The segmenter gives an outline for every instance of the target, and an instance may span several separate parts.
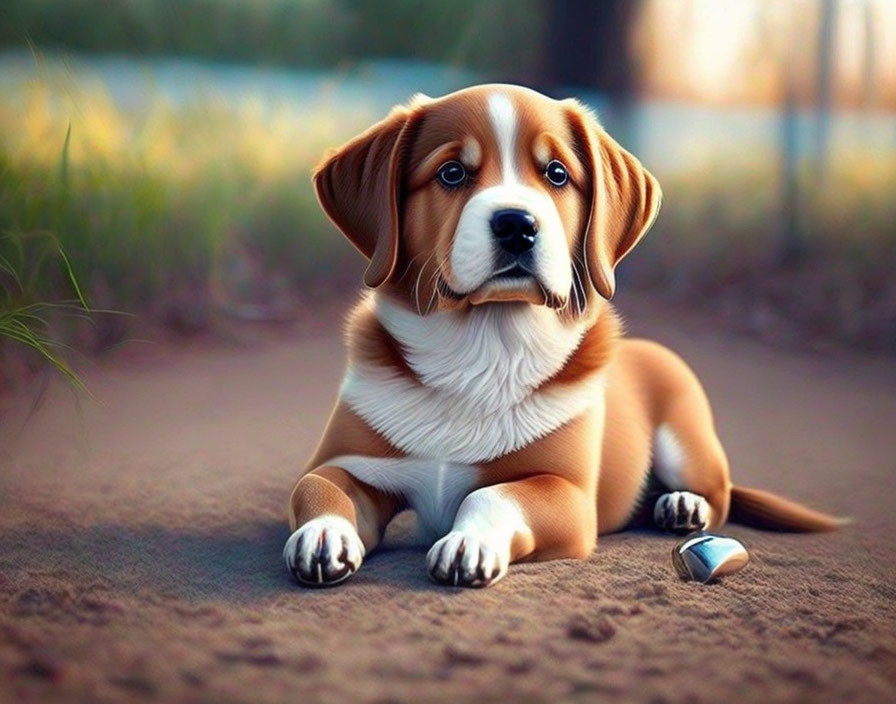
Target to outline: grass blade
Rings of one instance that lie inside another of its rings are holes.
[[[69,153],[71,133],[71,122],[69,121],[67,128],[60,160],[59,169],[59,174],[60,180],[63,185],[68,185],[69,173]]]
[[[78,300],[85,311],[90,312],[90,309],[79,285],[69,260],[61,246],[56,249],[62,261],[69,280],[77,296]]]

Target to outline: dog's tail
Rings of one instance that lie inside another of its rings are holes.
[[[852,522],[852,519],[836,517],[807,507],[767,491],[737,486],[733,486],[731,492],[731,506],[729,516],[729,521],[740,523],[769,530],[792,532],[817,532],[832,531]]]

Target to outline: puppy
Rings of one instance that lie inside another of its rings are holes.
[[[719,527],[730,517],[769,528],[806,531],[835,529],[839,520],[762,491],[732,486],[726,456],[715,431],[710,407],[696,376],[675,353],[646,340],[624,339],[610,299],[615,291],[614,267],[636,246],[657,216],[662,192],[653,176],[605,132],[590,113],[574,100],[557,101],[519,86],[483,84],[436,99],[419,96],[328,156],[312,175],[318,199],[331,220],[370,261],[363,280],[370,290],[350,315],[347,337],[350,362],[324,436],[292,493],[289,508],[291,533],[283,552],[289,571],[305,586],[333,585],[354,575],[398,511],[411,507],[432,544],[425,561],[430,578],[441,584],[482,588],[500,580],[514,561],[588,557],[599,534],[611,533],[648,518],[662,530],[680,532]]]

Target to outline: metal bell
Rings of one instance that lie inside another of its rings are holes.
[[[743,568],[749,562],[749,553],[741,542],[731,537],[698,531],[689,535],[681,542],[676,545],[672,552],[672,561],[681,579],[706,583],[734,573]]]

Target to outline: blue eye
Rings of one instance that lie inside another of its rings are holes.
[[[439,168],[438,175],[438,179],[445,187],[452,188],[458,187],[464,183],[467,177],[467,173],[465,167],[459,161],[448,161]]]
[[[557,187],[562,187],[568,182],[569,178],[568,172],[565,166],[560,161],[552,160],[547,165],[545,169],[545,176],[550,183]]]

